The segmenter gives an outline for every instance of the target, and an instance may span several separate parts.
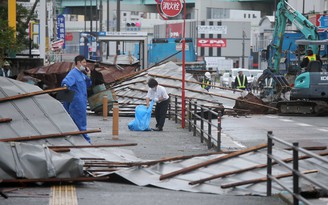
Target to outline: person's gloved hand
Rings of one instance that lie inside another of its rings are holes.
[[[160,100],[158,98],[154,98],[154,102],[158,102]]]

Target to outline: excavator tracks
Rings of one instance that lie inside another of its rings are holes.
[[[284,101],[278,102],[276,106],[278,109],[278,114],[281,115],[300,115],[305,116],[303,115],[314,116],[321,116],[328,115],[328,106],[327,102],[323,101],[315,101],[299,100],[296,100],[292,101]]]

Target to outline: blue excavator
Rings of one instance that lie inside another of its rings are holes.
[[[327,51],[328,40],[320,40],[317,29],[309,20],[296,10],[284,0],[281,0],[277,5],[277,9],[275,17],[275,25],[272,42],[269,46],[270,53],[268,57],[268,69],[264,70],[263,75],[259,78],[258,82],[262,84],[268,84],[268,82],[274,82],[270,85],[271,91],[261,96],[262,100],[267,101],[267,103],[278,108],[278,114],[293,115],[328,115],[328,73],[322,66],[322,62],[314,61],[310,61],[306,68],[299,67],[301,66],[286,68],[283,72],[280,68],[282,58],[282,45],[284,38],[283,38],[288,20],[297,27],[304,36],[305,40],[297,40],[296,43],[302,50],[312,49],[314,54],[320,55],[318,51]],[[297,52],[300,66],[301,55],[300,49]]]

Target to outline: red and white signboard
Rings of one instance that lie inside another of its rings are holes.
[[[197,39],[197,43],[198,47],[226,47],[226,39],[216,39],[204,38],[200,39],[201,38]]]
[[[178,15],[181,12],[182,8],[182,4],[180,0],[162,0],[161,5],[161,9],[163,14],[164,14],[168,17],[174,17]]]
[[[54,42],[52,42],[51,47],[52,45],[52,50],[59,50],[63,48],[64,43],[64,39],[60,39]]]

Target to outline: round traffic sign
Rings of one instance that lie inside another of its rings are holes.
[[[182,8],[182,4],[180,0],[162,0],[161,5],[161,9],[164,14],[169,17],[174,17],[178,15],[181,12]]]

